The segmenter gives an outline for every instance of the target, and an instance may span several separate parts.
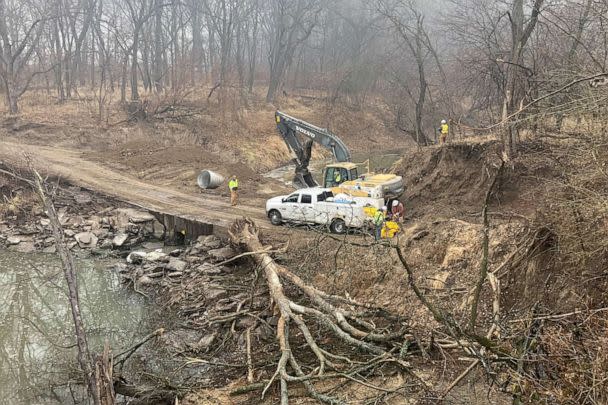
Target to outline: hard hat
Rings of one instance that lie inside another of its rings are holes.
[[[446,124],[446,120],[444,119],[445,120],[441,120],[441,124]]]
[[[384,205],[381,209],[382,211],[386,211],[387,209],[386,205],[385,207]]]
[[[392,205],[393,206],[397,206],[399,203],[399,201],[397,200],[393,200]]]

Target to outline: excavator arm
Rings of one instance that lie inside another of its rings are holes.
[[[297,188],[313,187],[318,186],[308,168],[311,156],[312,144],[315,142],[327,149],[331,151],[335,158],[339,162],[346,162],[351,160],[351,156],[345,144],[335,135],[324,128],[321,128],[290,116],[280,111],[276,111],[275,116],[278,130],[288,147],[295,155],[296,171],[293,183]],[[305,142],[301,141],[297,134],[301,134],[308,138]]]

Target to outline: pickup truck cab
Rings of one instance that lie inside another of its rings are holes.
[[[325,225],[334,233],[344,233],[350,228],[362,228],[370,218],[363,209],[368,207],[380,208],[383,204],[383,198],[356,197],[346,194],[333,194],[332,189],[317,187],[300,189],[288,195],[275,197],[268,200],[266,204],[266,212],[268,217],[273,225],[279,225],[285,222]]]

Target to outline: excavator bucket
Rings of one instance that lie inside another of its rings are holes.
[[[309,172],[305,174],[300,173],[296,173],[293,179],[293,186],[297,188],[303,188],[316,187],[319,185],[318,184],[314,179],[311,173]]]

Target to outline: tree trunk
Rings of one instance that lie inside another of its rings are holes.
[[[196,81],[199,79],[203,64],[203,43],[201,22],[200,3],[196,0],[192,0],[191,9],[192,16],[191,20],[192,40],[191,81],[192,86],[195,86]]]
[[[251,36],[251,41],[249,51],[249,61],[248,82],[247,84],[249,93],[252,93],[254,84],[255,77],[255,73],[257,57],[257,46],[258,28],[258,24],[259,15],[256,7],[253,25],[253,30]]]
[[[35,182],[35,187],[39,197],[45,208],[52,227],[55,245],[63,266],[64,274],[68,290],[68,298],[75,330],[75,334],[78,350],[78,361],[81,369],[84,374],[89,391],[95,405],[101,405],[100,399],[100,395],[107,396],[100,392],[93,367],[94,362],[89,350],[84,324],[81,313],[76,273],[76,268],[73,257],[64,240],[64,234],[53,203],[47,195],[47,193],[42,177],[34,170]]]
[[[139,34],[139,30],[136,30],[133,41],[134,39],[132,50],[131,75],[131,100],[135,101],[139,100],[138,83],[138,56]]]

